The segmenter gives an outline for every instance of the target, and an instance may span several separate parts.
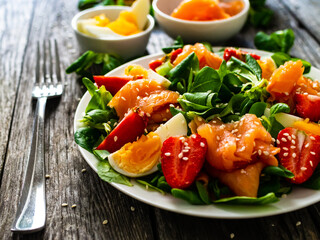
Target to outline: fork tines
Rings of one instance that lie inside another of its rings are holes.
[[[33,97],[38,97],[45,96],[49,97],[61,95],[63,91],[60,68],[60,61],[58,51],[58,47],[57,42],[54,38],[54,40],[47,40],[42,42],[42,45],[38,40],[37,45],[37,53],[35,81],[35,87],[33,93]],[[37,89],[42,91],[36,91]],[[42,53],[40,52],[42,48]]]

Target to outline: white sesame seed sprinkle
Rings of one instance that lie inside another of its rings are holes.
[[[292,139],[291,136],[289,136],[287,137],[289,141]],[[293,139],[292,141],[294,141]]]
[[[311,155],[316,155],[316,153],[314,152],[310,152]]]
[[[296,144],[295,140],[291,140],[292,145],[293,144]]]
[[[146,116],[149,117],[151,116],[150,113],[146,113]]]
[[[184,149],[181,151],[185,153],[189,152],[189,149]]]
[[[62,203],[61,206],[63,207],[67,207],[69,205],[66,203]]]
[[[286,136],[289,136],[289,133],[285,133],[282,135]]]
[[[88,170],[85,169],[82,169],[81,172],[84,173]]]
[[[292,157],[295,158],[296,157],[296,153],[292,153]]]
[[[304,167],[299,168],[303,171],[308,170],[306,169],[308,168]]]
[[[311,167],[313,167],[313,162],[311,161],[309,161]]]
[[[301,221],[298,221],[296,224],[296,226],[300,226],[301,225]]]
[[[286,147],[281,148],[286,151],[290,150]]]
[[[292,149],[295,149],[297,147],[293,145],[289,147]]]
[[[243,169],[242,168],[240,172],[243,174],[245,174],[247,172]]]
[[[235,234],[234,233],[230,233],[230,237],[232,240],[235,236]]]
[[[282,140],[280,141],[287,142],[287,138],[286,140],[284,137],[280,139]]]
[[[288,153],[286,152],[282,155],[285,157],[289,156],[288,155]]]
[[[278,138],[276,141],[277,144],[280,144],[280,142]]]
[[[305,148],[308,148],[310,144],[308,142],[306,145],[305,143]]]
[[[170,152],[167,152],[163,155],[168,156],[172,155],[171,154]]]
[[[48,174],[44,176],[46,177],[44,178],[48,179],[52,176]]]
[[[219,135],[218,137],[217,135],[216,138],[219,142],[220,139]]]
[[[267,151],[263,151],[263,154],[267,156],[271,154]]]
[[[196,135],[194,133],[193,135],[192,133],[191,138],[196,139]]]
[[[135,209],[132,205],[130,208],[131,211],[135,211]]]
[[[296,139],[296,136],[292,134],[292,136],[291,134],[292,139]]]
[[[70,207],[72,208],[76,208],[76,204],[74,204]]]
[[[276,141],[273,137],[272,140],[272,142],[275,142]]]
[[[261,155],[262,153],[261,149],[258,150],[258,155]]]
[[[122,96],[121,95],[121,99],[125,101],[126,101],[126,98]]]
[[[108,220],[105,220],[101,223],[104,225],[108,224]]]
[[[311,140],[315,140],[315,137],[311,136],[310,137]]]
[[[183,157],[183,153],[181,153],[183,152],[179,153],[178,157],[181,159]]]
[[[116,135],[114,138],[114,142],[115,142],[119,139],[118,138]]]
[[[188,157],[183,157],[182,159],[185,161],[189,160],[188,159]]]
[[[200,146],[203,147],[205,147],[205,143],[201,142],[200,141]]]

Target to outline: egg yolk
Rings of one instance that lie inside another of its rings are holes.
[[[133,13],[126,11],[122,11],[124,12],[121,12],[117,20],[114,21],[108,24],[107,27],[108,27],[113,31],[118,34],[127,36],[130,35],[135,34],[140,32],[140,30],[138,28],[137,21],[135,16]]]
[[[159,135],[151,131],[148,135],[143,135],[136,141],[132,143],[127,143],[119,150],[113,155],[114,162],[119,168],[129,173],[140,174],[148,171],[152,169],[158,162],[160,158],[161,152],[161,141]]]
[[[100,15],[94,17],[94,18],[96,22],[96,26],[102,27],[106,27],[110,22],[110,21],[104,14],[100,14]]]

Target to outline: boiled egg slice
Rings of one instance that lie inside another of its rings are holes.
[[[137,141],[130,143],[125,144],[121,149],[109,155],[108,158],[109,162],[113,169],[122,174],[129,177],[139,177],[143,176],[148,175],[157,171],[157,166],[160,161],[162,143],[169,137],[173,136],[182,135],[187,135],[187,123],[183,115],[180,113],[173,117],[163,125],[159,126],[157,130],[146,135],[142,135]]]
[[[132,4],[131,11],[136,17],[137,23],[139,30],[143,30],[147,22],[147,15],[149,14],[150,8],[150,1],[148,0],[137,0]]]

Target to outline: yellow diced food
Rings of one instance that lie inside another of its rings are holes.
[[[130,12],[121,12],[119,18],[113,22],[110,23],[106,26],[108,27],[113,31],[118,34],[122,35],[127,36],[140,32],[140,30],[138,28],[136,21],[136,17]]]
[[[94,17],[94,18],[96,21],[96,26],[105,27],[110,23],[110,20],[104,15],[106,14],[101,14],[99,15]]]

